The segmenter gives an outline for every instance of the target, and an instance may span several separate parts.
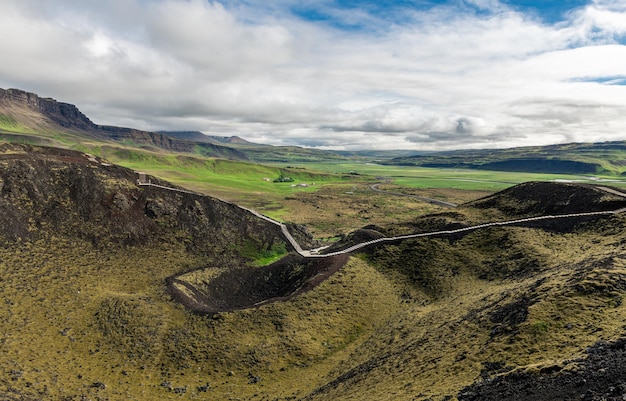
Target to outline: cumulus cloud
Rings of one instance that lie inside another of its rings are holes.
[[[595,0],[569,13],[557,23],[548,23],[498,0],[464,0],[434,6],[385,8],[372,1],[360,7],[339,7],[334,1],[280,1],[130,0],[93,1],[63,0],[42,3],[35,0],[5,0],[0,18],[0,37],[12,39],[0,40],[0,87],[16,87],[75,104],[97,123],[130,126],[145,129],[198,129],[213,135],[237,135],[259,142],[340,149],[381,148],[450,149],[464,147],[498,147],[572,141],[626,139],[624,72],[626,68],[626,7],[622,0]]]

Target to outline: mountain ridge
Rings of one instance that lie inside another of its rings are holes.
[[[198,142],[204,142],[220,144],[246,144],[260,146],[259,144],[254,144],[240,137],[235,135],[231,136],[214,136],[205,134],[200,131],[158,131],[158,132],[172,137]]]
[[[543,146],[530,146],[500,149],[455,150],[398,157],[389,160],[379,161],[379,164],[444,168],[456,168],[501,171],[549,173],[626,175],[626,141],[606,141],[608,142],[555,144]]]
[[[170,131],[170,135],[163,131],[159,132],[146,131],[132,128],[95,124],[74,105],[58,101],[52,98],[41,97],[36,94],[18,89],[0,89],[0,135],[6,140],[16,141],[23,140],[44,145],[63,147],[69,143],[96,142],[103,141],[126,146],[193,154],[204,156],[247,161],[247,160],[276,162],[334,160],[346,160],[343,156],[331,152],[294,146],[276,146],[255,144],[237,136],[223,137],[205,135],[197,131]],[[59,134],[63,134],[64,138],[58,139]]]
[[[0,89],[0,114],[33,131],[34,133],[43,126],[47,130],[65,130],[71,133],[86,135],[88,139],[133,143],[140,146],[149,146],[176,152],[195,153],[199,150],[206,155],[243,160],[248,160],[247,156],[238,150],[215,143],[203,143],[171,137],[161,133],[141,130],[130,128],[95,124],[73,104],[60,102],[52,98],[41,97],[36,94],[17,89]],[[32,112],[38,112],[42,114],[41,122],[29,127],[29,119],[24,117],[28,111],[14,109],[16,104],[28,109]]]

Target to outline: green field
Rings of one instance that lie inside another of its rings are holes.
[[[558,174],[508,172],[462,169],[429,168],[405,166],[388,166],[369,163],[284,163],[258,164],[216,159],[207,159],[177,155],[162,155],[132,150],[134,151],[121,151],[106,155],[109,159],[126,167],[147,172],[186,187],[207,193],[223,194],[228,198],[246,199],[261,195],[269,197],[283,197],[301,191],[315,191],[325,184],[384,181],[391,180],[394,184],[410,188],[449,188],[476,191],[498,191],[523,182],[538,181],[574,182],[626,186],[626,178],[622,179],[611,176],[589,176]],[[294,183],[276,183],[264,181],[268,178],[272,180],[282,174],[294,178]],[[292,184],[307,183],[309,187],[293,187]]]
[[[297,211],[312,202],[319,202],[320,197],[327,198],[329,190],[319,191],[323,188],[337,188],[332,192],[337,196],[350,192],[357,186],[363,191],[375,182],[389,182],[400,188],[393,189],[402,191],[402,187],[420,194],[458,203],[492,192],[497,192],[520,183],[532,181],[566,181],[609,185],[621,187],[626,186],[626,180],[613,177],[597,177],[574,175],[510,172],[461,169],[429,168],[405,166],[386,166],[362,162],[340,163],[283,163],[261,164],[178,154],[156,152],[145,150],[103,147],[84,150],[102,156],[117,164],[161,178],[186,188],[255,209],[271,217],[285,221],[293,220],[308,224],[314,224],[307,219],[296,218]],[[293,182],[276,183],[271,181],[281,176],[294,178]],[[306,200],[301,194],[321,193]],[[457,192],[441,193],[446,188]],[[298,199],[303,203],[293,202],[288,199]],[[316,214],[314,210],[309,210],[308,215]],[[366,225],[365,219],[358,224]],[[347,209],[348,199],[343,203]],[[362,207],[371,211],[371,207]],[[365,197],[372,196],[364,193]],[[465,196],[459,195],[463,191]]]
[[[104,157],[114,163],[161,178],[186,188],[246,206],[264,209],[276,209],[285,197],[301,192],[313,192],[324,185],[348,183],[354,181],[356,177],[348,175],[287,166],[273,166],[237,161],[179,154],[163,153],[144,150],[102,147],[100,148],[86,148],[82,150]],[[272,182],[281,176],[293,178],[293,182]]]
[[[596,184],[601,183],[613,186],[626,186],[626,178],[622,179],[611,176],[589,176],[573,175],[493,171],[461,169],[430,168],[406,166],[389,166],[370,163],[311,163],[309,164],[297,164],[297,166],[337,174],[354,174],[367,175],[375,177],[391,179],[395,184],[412,188],[450,188],[466,190],[491,191],[498,191],[523,182],[536,181],[552,181],[590,183]]]

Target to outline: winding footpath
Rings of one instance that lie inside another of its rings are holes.
[[[324,247],[308,250],[304,250],[291,234],[285,224],[264,215],[256,211],[234,204],[236,206],[252,214],[257,217],[280,227],[284,236],[298,254],[306,258],[323,258],[351,253],[359,249],[376,244],[401,241],[409,239],[457,234],[495,226],[505,226],[545,220],[553,220],[571,218],[575,218],[609,216],[626,212],[626,207],[617,210],[596,212],[588,212],[558,215],[548,215],[519,219],[487,223],[455,229],[413,234],[391,237],[384,237],[369,241],[363,242],[342,250],[330,253],[321,254],[320,252],[328,247]],[[390,193],[390,194],[398,196],[407,196],[446,207],[456,207],[456,204],[418,196],[396,193]],[[173,191],[203,196],[205,195],[190,191],[139,181],[138,186],[150,186]],[[595,189],[626,198],[626,193],[618,191],[612,188],[597,186]],[[389,193],[389,192],[378,189],[371,188],[384,193]],[[233,202],[222,201],[231,204]]]

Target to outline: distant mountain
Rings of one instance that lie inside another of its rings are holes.
[[[499,171],[580,174],[591,174],[626,175],[626,141],[616,141],[614,142],[588,143],[575,143],[502,149],[464,150],[441,152],[400,157],[380,162],[381,164],[429,167],[440,168],[461,168]]]
[[[159,133],[164,134],[171,137],[197,142],[219,144],[254,144],[240,137],[236,136],[222,137],[224,136],[213,136],[207,135],[199,131],[159,131]]]
[[[372,149],[370,150],[344,151],[333,151],[333,152],[343,156],[350,157],[358,157],[374,159],[387,159],[403,157],[410,157],[418,155],[422,155],[432,153],[432,152],[412,150],[395,149],[393,150],[380,150]]]
[[[224,138],[226,142],[226,143],[235,144],[252,144],[252,143],[240,137],[236,136],[232,136],[228,137],[212,137],[215,138],[218,140],[220,140],[220,138]]]
[[[99,141],[111,142],[127,146],[149,149],[162,149],[168,151],[198,154],[202,156],[261,162],[316,162],[334,160],[346,160],[343,156],[327,151],[291,146],[286,147],[255,144],[237,136],[224,137],[206,135],[198,131],[171,131],[151,132],[129,128],[95,124],[74,105],[57,101],[51,98],[44,98],[32,93],[17,89],[0,89],[0,139],[16,142],[23,142],[60,147],[66,147],[70,144]]]
[[[345,153],[292,146],[275,146],[250,142],[238,136],[232,136],[228,137],[207,135],[199,131],[159,131],[161,133],[171,137],[192,141],[204,143],[208,143],[235,148],[244,154],[250,160],[256,162],[282,163],[289,162],[312,162],[345,160],[348,158],[358,158],[363,157],[356,153],[348,152]]]
[[[54,137],[61,133],[69,135],[75,140],[95,140],[121,142],[127,145],[142,147],[165,149],[169,151],[201,153],[208,156],[238,159],[243,160],[247,159],[246,155],[233,148],[210,143],[201,143],[172,137],[161,133],[145,131],[129,128],[95,124],[74,105],[57,101],[51,98],[42,98],[35,94],[16,89],[0,90],[0,133],[15,135]]]

